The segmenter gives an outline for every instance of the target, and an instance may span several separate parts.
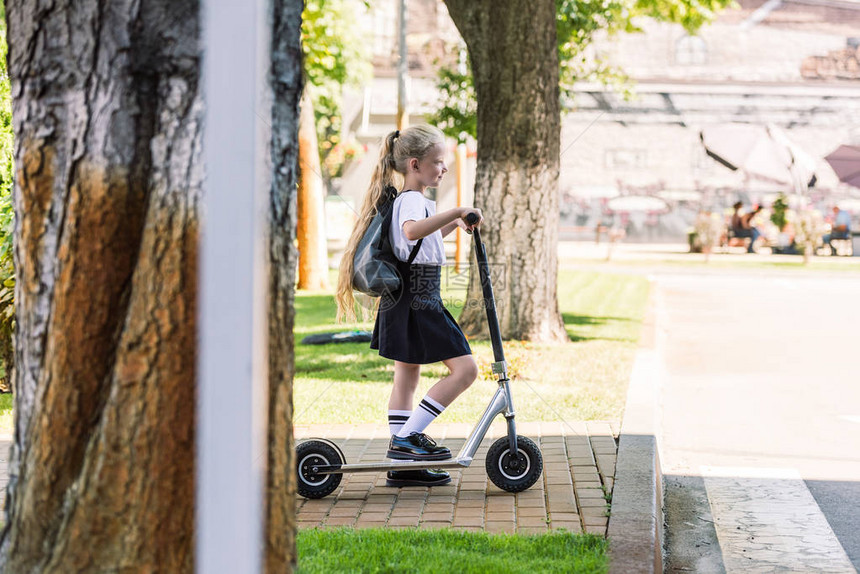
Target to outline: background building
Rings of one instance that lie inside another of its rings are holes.
[[[726,168],[706,155],[698,134],[705,126],[734,122],[779,126],[793,142],[817,160],[816,185],[805,194],[811,204],[824,211],[841,198],[860,194],[860,190],[842,185],[822,158],[843,143],[860,143],[860,0],[742,0],[737,8],[726,11],[694,37],[687,34],[681,26],[642,20],[643,33],[597,38],[590,53],[616,66],[630,76],[634,97],[629,100],[601,84],[578,84],[563,116],[560,187],[562,212],[561,238],[594,238],[594,229],[600,222],[625,229],[627,240],[681,240],[700,209],[723,210],[736,200],[768,205],[779,192],[792,193],[791,185],[757,180]],[[393,128],[397,102],[397,0],[376,1],[362,23],[373,43],[374,80],[360,92],[348,95],[343,126],[366,146],[365,158],[345,171],[337,193],[350,202],[362,196],[378,153],[378,139]],[[440,66],[456,66],[463,56],[464,45],[441,0],[409,0],[408,34],[411,122],[419,122],[438,107],[435,75]],[[668,213],[649,211],[612,212],[606,207],[611,196],[650,195],[666,199]],[[454,178],[449,177],[438,191],[440,210],[455,205]],[[466,203],[473,188],[474,159],[469,159]],[[349,212],[343,205],[332,208],[346,218]]]
[[[791,187],[748,178],[739,172],[733,172],[707,156],[699,138],[702,127],[731,122],[779,126],[791,140],[817,160],[816,185],[807,193],[813,204],[823,209],[838,199],[859,191],[841,184],[823,158],[842,143],[860,142],[860,71],[857,33],[860,28],[860,2],[807,1],[742,1],[739,9],[726,11],[712,24],[704,27],[697,36],[689,36],[680,26],[648,21],[641,23],[645,33],[605,38],[593,45],[595,54],[622,68],[633,80],[637,97],[630,102],[598,85],[581,85],[563,125],[563,139],[570,147],[562,156],[561,193],[574,217],[563,219],[563,229],[583,222],[583,214],[589,214],[589,224],[594,222],[595,196],[638,193],[667,197],[673,211],[663,216],[632,212],[626,225],[629,238],[678,237],[700,208],[721,209],[738,200],[769,203],[778,191],[792,192]]]

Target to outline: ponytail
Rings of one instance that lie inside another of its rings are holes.
[[[341,259],[336,296],[338,322],[353,322],[357,321],[352,281],[354,269],[354,258],[357,247],[367,230],[381,203],[386,196],[386,188],[393,186],[399,189],[402,176],[406,171],[408,158],[423,158],[432,147],[444,142],[444,136],[440,129],[427,125],[417,125],[400,131],[393,131],[383,138],[379,159],[374,169],[369,188],[365,196],[354,228]]]
[[[379,159],[374,169],[371,179],[371,183],[365,196],[355,225],[340,263],[337,289],[336,293],[337,311],[337,323],[357,321],[355,310],[355,301],[352,284],[354,268],[354,258],[357,247],[377,212],[386,188],[394,183],[395,170],[394,145],[400,133],[396,131],[388,134],[384,139],[381,147]]]

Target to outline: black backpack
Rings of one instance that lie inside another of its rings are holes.
[[[398,197],[395,187],[388,186],[385,190],[376,214],[365,232],[356,249],[353,261],[353,289],[373,297],[379,297],[387,293],[395,293],[401,288],[402,280],[397,268],[398,260],[394,254],[392,242],[389,236],[392,222],[394,200]],[[423,237],[416,244],[410,253],[408,264],[412,263],[417,255],[423,241]]]

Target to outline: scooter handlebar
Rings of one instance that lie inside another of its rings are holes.
[[[475,225],[480,220],[477,214],[471,211],[465,218],[465,222],[469,225]],[[467,233],[471,233],[475,237],[476,241],[476,246],[478,246],[479,250],[482,250],[483,246],[480,239],[480,233],[477,227],[471,230],[472,231],[467,230]]]

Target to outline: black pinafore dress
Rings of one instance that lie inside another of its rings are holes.
[[[427,364],[471,354],[471,349],[460,327],[444,306],[440,294],[441,267],[437,265],[425,265],[399,261],[397,265],[402,278],[400,291],[382,296],[369,348],[379,350],[379,355],[386,358],[411,364]]]

